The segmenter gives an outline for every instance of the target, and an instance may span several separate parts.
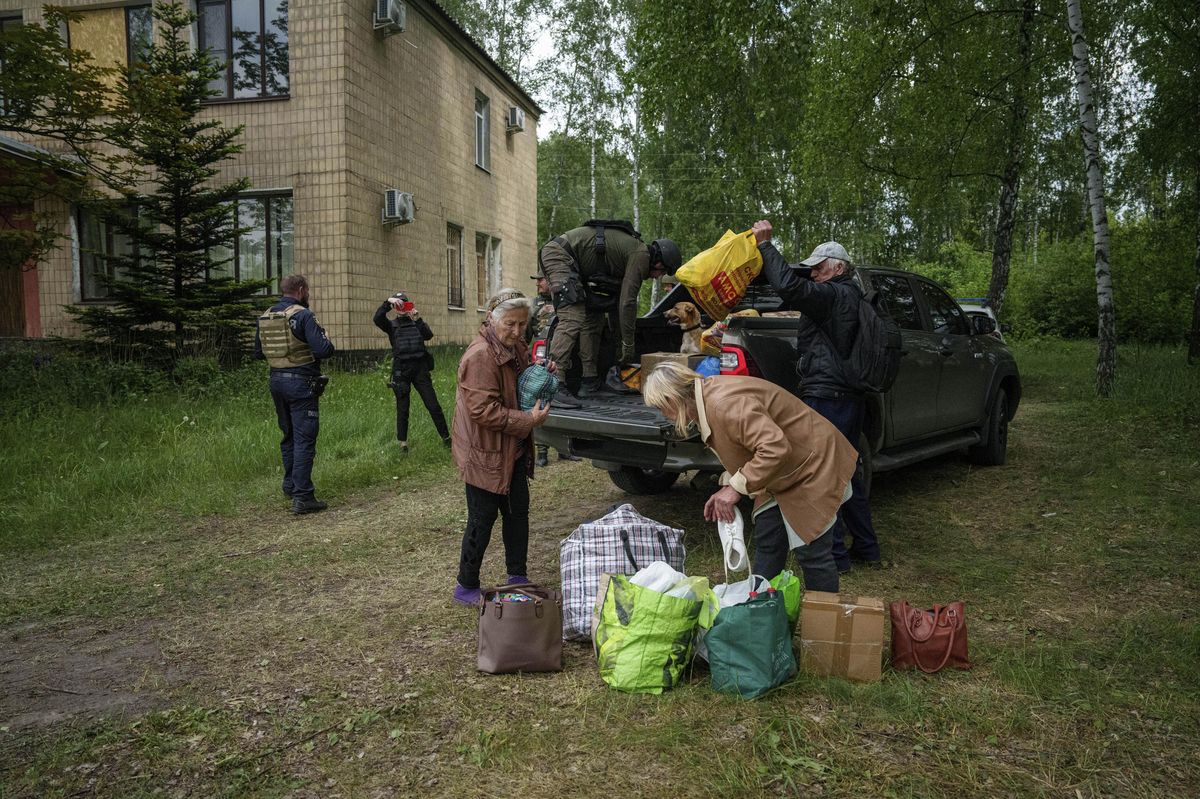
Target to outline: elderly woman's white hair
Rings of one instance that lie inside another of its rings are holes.
[[[523,308],[528,315],[533,305],[527,296],[519,290],[512,288],[502,288],[488,300],[486,307],[492,321],[497,321],[509,313],[519,308]]]
[[[656,408],[675,424],[676,433],[682,438],[688,436],[689,412],[695,403],[694,384],[695,379],[703,379],[702,375],[685,366],[670,362],[664,362],[657,365],[644,380],[642,393],[645,404]]]

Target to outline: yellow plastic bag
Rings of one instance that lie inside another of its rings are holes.
[[[692,296],[711,319],[722,320],[741,300],[749,284],[761,271],[763,261],[751,229],[737,235],[728,229],[717,244],[693,257],[677,271],[676,278],[688,288]]]

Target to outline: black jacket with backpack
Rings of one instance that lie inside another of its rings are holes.
[[[798,352],[802,353],[797,367],[800,397],[855,398],[863,396],[863,391],[849,382],[844,365],[850,354],[859,331],[859,305],[863,297],[862,292],[849,276],[840,275],[822,283],[815,283],[801,271],[790,266],[770,242],[758,246],[763,258],[763,272],[782,300],[784,309],[801,311],[804,315],[798,327]]]
[[[390,302],[385,301],[374,314],[373,321],[376,326],[389,336],[392,348],[393,369],[416,363],[420,359],[428,359],[429,354],[424,342],[432,338],[433,334],[427,323],[423,319],[413,320],[405,316],[400,316],[390,321],[386,315],[392,307]]]

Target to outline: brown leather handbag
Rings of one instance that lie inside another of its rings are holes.
[[[914,608],[902,600],[890,604],[891,630],[891,666],[896,669],[918,668],[929,675],[948,667],[968,669],[972,666],[968,657],[967,629],[963,602],[953,602],[946,605],[936,605],[930,610]]]
[[[477,667],[481,672],[494,673],[561,671],[562,667],[562,595],[559,590],[543,588],[532,583],[488,587],[481,592]],[[506,599],[515,599],[514,594],[525,599],[507,602],[503,594],[511,595]]]

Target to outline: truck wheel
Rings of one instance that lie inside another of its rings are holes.
[[[610,478],[616,486],[629,493],[637,495],[662,493],[670,489],[675,483],[679,477],[680,473],[626,466],[614,471],[609,471]]]
[[[985,442],[967,449],[969,458],[975,464],[988,466],[1003,465],[1006,461],[1008,425],[1008,404],[1006,391],[1002,388],[997,390],[989,414],[982,431],[985,437]]]

